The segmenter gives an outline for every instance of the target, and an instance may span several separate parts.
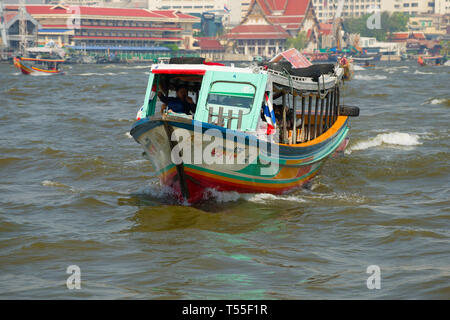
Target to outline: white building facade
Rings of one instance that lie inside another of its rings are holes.
[[[437,14],[446,14],[450,13],[450,0],[313,0],[313,4],[318,18],[321,22],[327,22],[335,17],[339,11],[342,18],[360,17],[368,13],[372,13],[376,11],[401,12],[412,15],[417,15],[426,13]]]
[[[224,23],[232,25],[238,25],[245,16],[248,10],[251,0],[147,0],[148,9],[155,10],[159,9],[170,10],[177,10],[185,13],[201,15],[203,12],[227,11]]]

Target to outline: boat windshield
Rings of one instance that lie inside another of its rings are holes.
[[[230,107],[234,107],[241,108],[249,110],[252,108],[256,89],[252,84],[247,83],[231,82],[226,82],[221,81],[213,83],[213,84],[209,93],[207,101],[207,106],[213,105],[217,106]]]

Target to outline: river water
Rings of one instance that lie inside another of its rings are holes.
[[[450,298],[449,122],[450,102],[450,67],[419,67],[413,62],[381,64],[372,70],[357,70],[355,79],[345,84],[344,103],[361,107],[361,117],[351,119],[350,144],[344,157],[329,160],[310,188],[284,196],[219,193],[214,200],[190,207],[176,205],[159,186],[149,161],[143,159],[141,147],[127,134],[143,101],[148,73],[147,66],[103,65],[67,65],[67,75],[54,77],[22,76],[10,65],[0,65],[0,298],[59,299],[63,298],[202,299],[273,299]],[[81,270],[81,290],[70,290],[66,287],[67,267],[76,264]],[[372,265],[380,267],[381,289],[368,290],[366,269]]]

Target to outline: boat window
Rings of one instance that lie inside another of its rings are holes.
[[[219,81],[213,83],[210,90],[207,100],[207,108],[212,107],[235,107],[249,110],[246,113],[250,111],[253,105],[256,89],[252,84],[248,83],[234,82],[229,82]]]

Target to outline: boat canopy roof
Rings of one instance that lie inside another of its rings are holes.
[[[290,87],[302,91],[315,91],[333,88],[337,82],[341,80],[343,75],[343,69],[337,66],[331,65],[314,65],[308,68],[300,69],[296,69],[298,72],[287,73],[283,70],[278,70],[270,66],[253,66],[244,68],[231,66],[200,64],[153,64],[151,67],[151,74],[170,74],[174,75],[178,74],[191,75],[205,75],[207,71],[215,73],[218,72],[246,74],[261,74],[268,75],[269,82],[283,87]],[[328,70],[325,73],[323,70],[324,68]],[[234,79],[235,82],[240,79]]]
[[[54,54],[59,56],[60,57],[64,57],[65,53],[65,51],[64,50],[60,48],[44,46],[45,47],[31,47],[26,49],[27,51],[27,52],[36,54],[41,53]]]
[[[47,62],[51,62],[62,63],[66,60],[58,59],[46,59],[30,58],[23,58],[22,56],[21,60],[28,61],[34,61]]]
[[[264,72],[257,67],[251,68],[252,67],[242,68],[230,66],[217,65],[199,64],[153,64],[151,67],[151,72],[155,74],[189,74],[204,75],[208,71],[232,72],[239,73],[259,73]]]

